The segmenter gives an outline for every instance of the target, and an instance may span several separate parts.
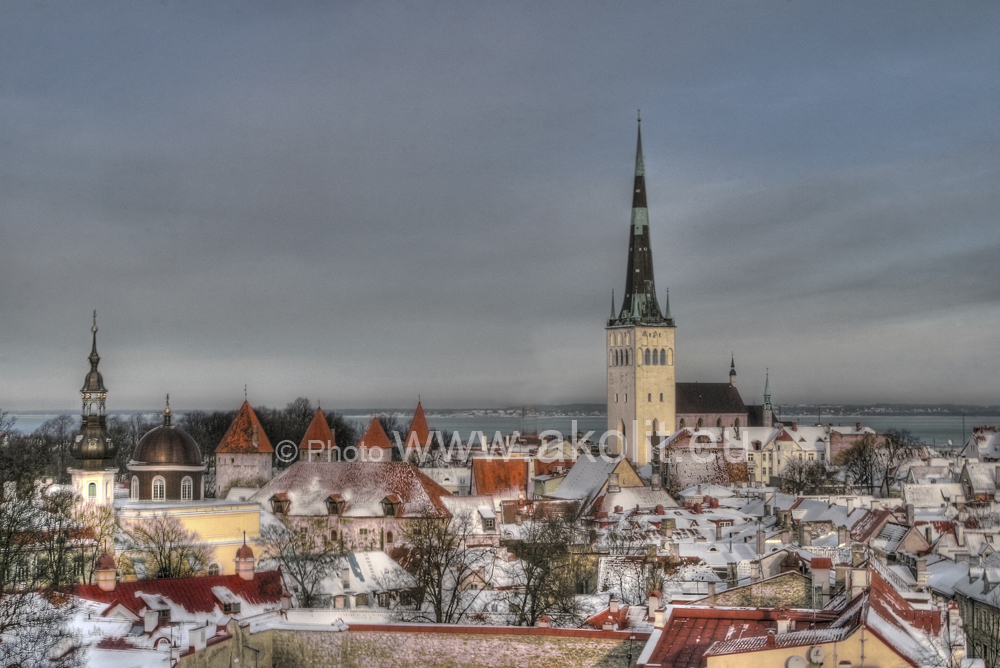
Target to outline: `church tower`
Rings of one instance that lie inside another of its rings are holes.
[[[105,407],[107,392],[98,368],[100,360],[96,346],[96,334],[98,330],[95,309],[92,330],[92,350],[89,357],[91,368],[80,391],[82,400],[81,428],[71,448],[71,454],[80,466],[69,468],[74,490],[84,501],[102,504],[112,504],[114,497],[114,479],[117,469],[113,464],[116,448],[108,434]]]
[[[617,316],[613,312],[606,326],[608,431],[619,431],[624,437],[616,446],[639,468],[651,462],[652,447],[674,429],[676,409],[674,360],[675,346],[675,325],[669,309],[669,291],[662,313],[655,292],[640,126],[638,132],[629,242],[627,277],[623,302]]]

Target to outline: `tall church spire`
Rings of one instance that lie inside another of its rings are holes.
[[[95,310],[93,314],[92,335],[92,349],[88,358],[91,368],[85,377],[84,383],[80,391],[82,400],[81,429],[71,448],[71,455],[81,461],[84,469],[95,470],[106,468],[115,454],[115,446],[107,434],[106,407],[107,390],[103,383],[103,378],[98,369],[100,357],[97,351],[96,342],[97,327]]]
[[[656,297],[649,229],[649,224],[644,173],[645,175],[640,124],[637,134],[637,142],[629,245],[628,268],[624,300],[617,319],[613,319],[609,324],[648,324],[674,326],[672,319],[662,314]],[[641,117],[637,120],[641,125]]]

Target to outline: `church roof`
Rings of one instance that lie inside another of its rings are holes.
[[[383,428],[377,417],[373,417],[360,440],[359,445],[369,449],[377,447],[391,450],[392,443]]]
[[[471,465],[473,488],[477,495],[488,496],[504,492],[511,492],[519,494],[528,494],[528,460],[518,458],[507,460],[498,459],[472,458]]]
[[[332,447],[336,445],[334,435],[321,408],[317,408],[309,425],[300,443],[299,452],[314,451],[319,450],[328,446]],[[322,448],[314,446],[310,448],[310,441],[319,441],[323,443]]]
[[[676,383],[676,411],[677,415],[716,413],[747,413],[747,409],[736,387],[728,383]]]
[[[216,449],[216,453],[226,454],[235,453],[256,453],[267,454],[272,453],[273,449],[256,415],[248,401],[243,403]]]

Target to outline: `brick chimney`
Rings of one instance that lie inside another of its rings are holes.
[[[254,579],[255,569],[255,556],[252,550],[246,543],[246,537],[244,531],[244,543],[237,551],[235,560],[237,574],[243,579],[249,581]]]
[[[769,629],[767,634],[766,643],[767,648],[775,648],[775,629]]]
[[[761,555],[765,553],[766,543],[765,531],[759,529],[756,533],[756,542],[755,546],[757,555]]]
[[[905,505],[906,519],[906,525],[912,527],[915,523],[915,508],[913,503],[909,503]]]
[[[115,590],[116,586],[116,565],[113,556],[105,552],[98,559],[95,566],[95,572],[98,586],[102,591],[111,592]]]

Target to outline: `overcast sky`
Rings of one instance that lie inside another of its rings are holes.
[[[75,407],[88,363],[91,309],[98,309],[98,341],[111,409],[158,407],[167,391],[178,408],[237,408],[246,382],[252,402],[275,406],[304,395],[328,407],[411,406],[420,393],[428,408],[605,400],[604,331],[613,287],[621,298],[625,279],[637,108],[641,108],[654,262],[661,301],[669,288],[676,329],[678,381],[725,381],[733,351],[745,401],[759,400],[768,367],[775,402],[1000,402],[1000,134],[1000,2],[454,2],[7,2],[0,8],[0,407],[11,409]]]

